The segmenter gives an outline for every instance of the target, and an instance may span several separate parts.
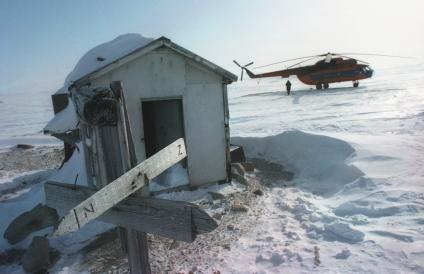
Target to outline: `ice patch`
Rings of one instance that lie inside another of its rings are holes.
[[[382,155],[375,155],[371,156],[359,158],[355,161],[373,162],[378,161],[388,161],[399,160],[399,158],[398,157],[394,157]]]
[[[324,239],[328,241],[336,241],[350,243],[357,243],[363,241],[365,234],[362,232],[351,228],[348,224],[342,223],[334,223],[332,224],[324,225]]]
[[[376,185],[372,179],[370,178],[365,177],[361,177],[352,182],[345,185],[343,189],[343,192],[349,192],[358,191],[363,192],[364,190],[366,191],[370,191],[374,189],[375,189]]]
[[[414,241],[413,237],[405,235],[403,235],[391,232],[385,231],[381,231],[375,230],[377,231],[371,231],[369,232],[374,233],[381,236],[393,238],[404,242],[408,242],[410,243],[414,242]]]
[[[343,204],[336,208],[333,212],[338,216],[350,216],[359,214],[364,215],[371,218],[377,218],[396,215],[402,213],[417,213],[418,211],[415,205],[402,205],[396,206],[380,207],[376,208],[373,204],[370,204],[366,201],[356,200],[358,201],[353,201],[347,202]]]

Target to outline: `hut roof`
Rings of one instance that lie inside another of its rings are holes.
[[[237,80],[237,76],[184,48],[174,43],[169,39],[165,37],[161,37],[155,40],[144,37],[138,34],[124,34],[111,41],[102,44],[95,47],[84,54],[70,74],[67,76],[63,87],[55,93],[65,93],[71,85],[101,75],[134,59],[150,52],[160,47],[164,46],[169,48],[221,75],[230,83]]]

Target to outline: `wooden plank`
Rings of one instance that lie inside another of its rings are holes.
[[[57,229],[54,233],[54,236],[58,236],[73,232],[79,229],[90,221],[98,217],[112,207],[145,185],[145,175],[149,181],[168,168],[186,157],[186,153],[184,140],[181,138],[152,156],[104,187],[72,209],[61,221]]]
[[[130,196],[97,218],[102,221],[144,232],[155,234],[180,241],[190,242],[194,241],[196,235],[209,232],[213,230],[217,227],[217,222],[197,206],[187,202],[167,200],[149,197],[138,197]],[[91,188],[80,186],[75,187],[70,184],[64,184],[53,182],[49,182],[45,184],[46,204],[51,207],[55,208],[60,212],[65,212],[94,194],[96,190]]]

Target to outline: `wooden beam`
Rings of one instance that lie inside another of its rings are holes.
[[[186,153],[184,139],[180,138],[127,172],[86,199],[72,209],[61,221],[57,229],[54,233],[54,237],[76,231],[86,224],[90,221],[98,217],[112,207],[127,197],[141,188],[145,185],[145,175],[149,181],[173,165],[186,157]]]
[[[99,220],[119,226],[130,228],[135,230],[158,235],[180,241],[191,242],[195,240],[196,235],[209,232],[215,229],[217,225],[216,221],[203,211],[197,206],[188,202],[167,200],[149,197],[138,197],[130,196],[100,216]],[[53,182],[48,182],[45,184],[46,204],[49,206],[55,208],[60,212],[66,212],[82,201],[94,194],[96,190],[91,188]]]

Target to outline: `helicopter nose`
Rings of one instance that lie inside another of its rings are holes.
[[[367,66],[365,72],[366,77],[368,78],[372,77],[372,76],[374,72],[373,68],[372,70],[369,66]]]

